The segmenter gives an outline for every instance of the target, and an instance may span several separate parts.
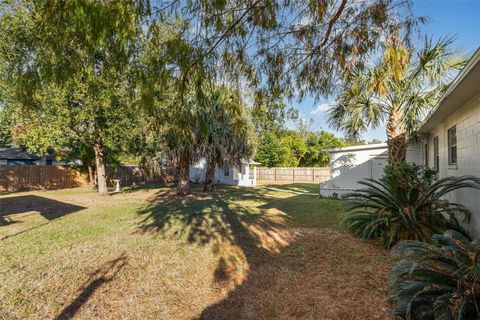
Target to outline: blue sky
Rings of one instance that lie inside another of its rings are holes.
[[[435,38],[446,36],[455,36],[460,47],[465,55],[471,56],[480,45],[480,0],[413,0],[413,7],[414,13],[419,16],[429,16],[430,22],[422,27],[422,31]],[[326,123],[325,111],[332,100],[325,99],[315,104],[313,99],[306,99],[299,103],[292,103],[299,111],[300,117],[308,120],[313,118],[313,123],[310,124],[310,129],[315,130],[326,130],[340,135],[342,134],[329,127]],[[374,139],[386,140],[385,128],[381,127],[376,129],[371,129],[361,137],[367,141]],[[293,123],[288,123],[288,127],[293,128],[297,126]]]

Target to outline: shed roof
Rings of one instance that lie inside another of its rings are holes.
[[[41,159],[41,156],[31,153],[29,153],[18,148],[0,148],[0,159],[15,160],[37,160]],[[54,159],[54,156],[47,156],[47,159]]]
[[[383,149],[387,149],[387,144],[385,143],[381,143],[379,144],[375,144],[357,145],[344,147],[330,148],[324,149],[321,151],[331,153],[343,152],[354,151],[364,150]]]
[[[244,164],[256,165],[260,165],[262,164],[251,159],[247,160],[246,159],[242,159],[241,163],[242,162]]]

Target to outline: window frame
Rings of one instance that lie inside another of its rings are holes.
[[[437,136],[436,135],[433,139],[433,169],[437,171],[438,173],[439,169],[440,162],[439,159],[439,137]]]
[[[425,148],[424,153],[424,158],[425,156],[424,163],[424,164],[427,168],[429,165],[429,145],[428,140],[426,143],[425,141],[424,148]]]
[[[448,157],[448,164],[451,165],[456,165],[458,161],[457,148],[456,126],[457,125],[454,125],[447,130],[447,137]]]

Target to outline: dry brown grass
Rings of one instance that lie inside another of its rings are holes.
[[[205,195],[197,191],[191,196],[178,199],[168,187],[157,189],[142,189],[104,197],[82,190],[13,194],[0,198],[0,256],[0,319],[84,319],[390,319],[390,307],[385,300],[387,275],[391,262],[386,251],[377,246],[353,238],[337,225],[343,214],[341,202],[277,191],[258,189],[223,188],[215,195]]]

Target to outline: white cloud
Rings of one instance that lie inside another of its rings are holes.
[[[331,107],[332,105],[328,103],[325,103],[318,105],[315,109],[310,112],[310,114],[318,114],[327,112]]]

